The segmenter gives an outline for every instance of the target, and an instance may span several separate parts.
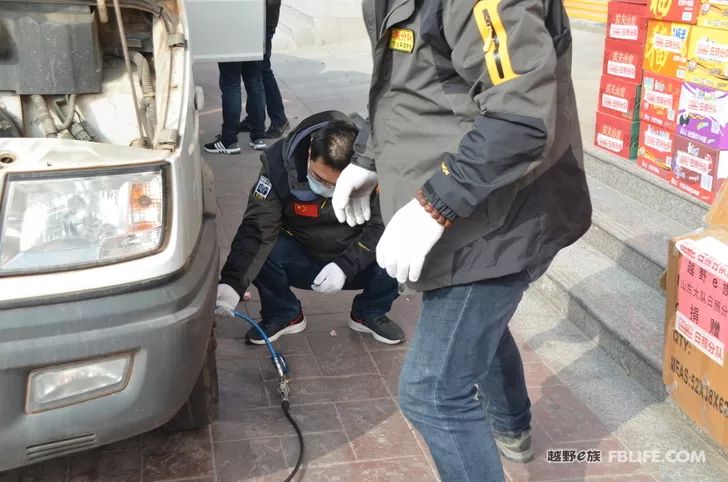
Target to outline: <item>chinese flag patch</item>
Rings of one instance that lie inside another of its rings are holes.
[[[319,205],[315,203],[310,203],[294,202],[293,205],[295,214],[301,216],[314,218],[319,217]]]

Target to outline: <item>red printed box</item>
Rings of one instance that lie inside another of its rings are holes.
[[[644,44],[646,38],[648,11],[645,5],[629,3],[624,3],[620,1],[610,1],[608,5],[607,34],[607,38]]]
[[[675,130],[677,123],[680,95],[683,81],[654,74],[649,72],[645,72],[641,92],[640,119],[671,130]]]
[[[645,122],[641,122],[637,161],[639,166],[668,181],[672,179],[672,174],[671,170],[673,161],[674,147],[674,139],[675,135],[673,131]]]
[[[695,25],[701,2],[700,0],[649,0],[648,7],[650,17],[661,20],[668,21],[682,22]]]
[[[644,49],[642,45],[635,43],[610,39],[608,38],[605,43],[605,47],[603,63],[603,74],[611,75],[617,77],[628,80],[637,84],[641,83],[643,70],[642,65],[644,53]]]
[[[597,112],[596,117],[595,145],[625,159],[635,159],[637,152],[639,133],[639,121],[634,122],[606,114],[602,112]]]
[[[601,81],[600,85],[598,110],[631,121],[639,120],[639,109],[640,89],[639,85],[628,81],[607,75],[603,75]]]
[[[728,174],[728,151],[721,151],[676,134],[674,143],[675,155],[674,153],[672,184],[683,191],[711,205],[716,195]]]

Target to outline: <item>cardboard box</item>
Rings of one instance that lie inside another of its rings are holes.
[[[724,0],[702,0],[701,3],[697,19],[697,25],[707,27],[728,30],[728,1]]]
[[[631,121],[635,121],[639,119],[639,111],[640,85],[608,75],[603,75],[600,84],[598,110]]]
[[[665,320],[665,342],[663,354],[663,380],[668,393],[687,416],[708,433],[726,450],[728,446],[728,365],[725,358],[725,347],[728,340],[728,248],[728,182],[718,195],[718,199],[706,217],[706,227],[690,234],[673,239],[669,245],[667,274],[665,278],[666,301]]]
[[[607,38],[644,44],[646,36],[647,27],[648,11],[645,5],[630,3],[624,3],[620,1],[610,1],[608,5],[607,32]]]
[[[646,71],[681,80],[685,79],[687,68],[688,42],[691,28],[688,24],[663,22],[652,20],[648,21],[648,28],[645,46],[643,67]]]
[[[637,43],[621,41],[607,38],[605,45],[603,64],[603,74],[625,79],[637,84],[641,84],[642,75],[643,71],[642,66],[644,51],[643,46]]]
[[[649,0],[648,7],[650,17],[660,20],[668,21],[681,22],[691,24],[695,24],[700,5],[700,0]]]
[[[640,119],[671,130],[676,129],[682,81],[662,76],[645,71],[643,79],[640,110]]]
[[[672,168],[674,149],[674,132],[659,126],[656,126],[646,122],[641,122],[640,131],[637,160],[639,166],[668,181],[672,180]]]
[[[671,183],[679,189],[705,202],[710,204],[714,201],[715,195],[720,189],[725,179],[728,175],[728,151],[722,151],[691,140],[676,134],[674,144],[673,173]]]
[[[728,90],[728,31],[702,27],[694,27],[691,32],[687,57],[687,69],[686,80],[719,89]]]
[[[597,112],[596,119],[595,145],[600,147],[616,155],[626,159],[633,159],[636,157],[639,137],[639,121],[633,122],[601,112]]]
[[[678,132],[683,136],[715,148],[723,150],[728,149],[728,92],[688,82],[682,85],[680,100],[678,123]]]

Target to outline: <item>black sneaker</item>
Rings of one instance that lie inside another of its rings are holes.
[[[526,463],[533,459],[533,451],[531,445],[531,432],[530,429],[516,435],[504,434],[493,432],[497,447],[502,456],[509,460],[520,463]]]
[[[256,150],[262,150],[266,149],[267,146],[265,141],[262,137],[257,139],[251,139],[249,145]]]
[[[273,126],[271,125],[265,134],[265,138],[270,139],[274,139],[282,137],[287,133],[290,128],[290,124],[287,120],[283,125],[279,126]]]
[[[238,124],[238,132],[249,132],[252,130],[250,125],[246,117],[243,121]]]
[[[237,154],[241,152],[238,142],[227,143],[223,142],[221,135],[218,135],[215,140],[209,143],[203,145],[203,149],[208,153],[223,154]]]
[[[390,345],[399,344],[405,340],[405,335],[402,329],[385,315],[377,319],[366,321],[359,318],[352,312],[347,325],[354,331],[371,334],[375,340]]]
[[[303,331],[307,328],[307,322],[302,311],[294,320],[293,320],[286,324],[272,325],[264,320],[259,323],[260,328],[265,332],[271,342],[274,342],[284,335],[299,333]],[[251,327],[245,336],[246,342],[257,345],[264,345],[265,342],[256,328]]]

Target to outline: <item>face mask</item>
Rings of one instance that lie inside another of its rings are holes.
[[[327,198],[332,198],[334,193],[335,187],[328,187],[324,186],[321,182],[315,179],[309,174],[307,176],[308,183],[311,191],[320,196]]]

